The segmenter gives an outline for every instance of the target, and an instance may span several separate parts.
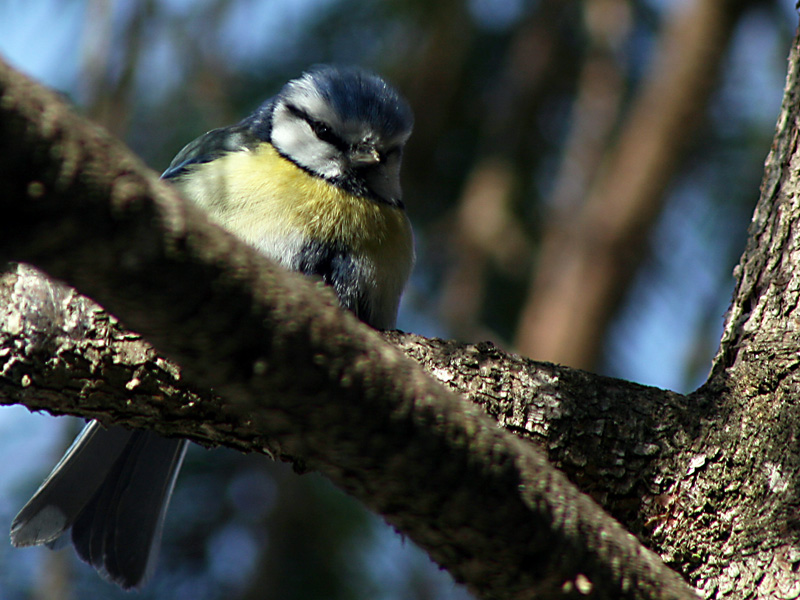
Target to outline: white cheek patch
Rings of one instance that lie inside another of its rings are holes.
[[[307,122],[293,114],[283,105],[278,105],[273,116],[271,139],[274,146],[283,154],[301,166],[323,177],[333,177],[340,176],[346,168],[345,158],[337,148],[320,140],[314,133]]]
[[[320,93],[310,76],[307,74],[300,79],[290,82],[288,87],[292,90],[290,94],[292,103],[298,108],[307,114],[313,115],[320,120],[328,124],[336,130],[340,130],[342,125],[338,115],[329,103]]]

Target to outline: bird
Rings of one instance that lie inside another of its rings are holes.
[[[182,148],[161,177],[177,186],[184,196],[207,211],[209,218],[285,268],[319,279],[334,289],[341,306],[375,329],[394,329],[401,296],[415,261],[413,234],[401,195],[400,172],[403,151],[413,126],[413,113],[407,101],[385,79],[360,67],[318,65],[287,82],[278,92],[237,124],[208,131]],[[77,553],[106,579],[126,589],[142,587],[154,572],[167,508],[189,442],[165,437],[150,431],[108,427],[91,420],[11,524],[11,542],[16,546],[47,545],[60,548],[70,537]]]

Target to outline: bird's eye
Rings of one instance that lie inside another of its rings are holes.
[[[339,147],[343,145],[341,138],[335,134],[329,126],[322,122],[314,119],[309,119],[308,122],[316,136],[322,141],[326,142],[336,147]]]
[[[296,117],[306,122],[312,130],[318,139],[332,145],[340,150],[346,150],[347,144],[337,135],[333,131],[328,125],[321,121],[313,118],[305,111],[291,104],[287,103],[285,106],[290,113]]]

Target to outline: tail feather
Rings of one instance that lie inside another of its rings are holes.
[[[186,441],[164,438],[151,432],[137,431],[101,488],[81,513],[72,528],[72,540],[79,557],[95,567],[107,579],[125,588],[139,587],[148,579],[155,567],[166,513],[174,485],[187,445]]]
[[[105,429],[97,421],[92,421],[82,431],[34,495],[15,517],[11,529],[11,541],[16,546],[26,546],[55,543],[69,528],[100,487],[129,442],[133,432],[119,427]]]
[[[73,543],[79,556],[94,567],[107,579],[125,588],[137,587],[143,584],[154,570],[166,512],[174,485],[187,445],[186,440],[168,439],[147,431],[131,431],[117,427],[106,429],[93,421],[82,432],[36,493],[15,518],[11,530],[12,543],[18,546],[45,544],[52,546],[71,528]]]

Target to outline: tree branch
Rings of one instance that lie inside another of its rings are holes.
[[[445,390],[369,328],[339,310],[332,293],[292,273],[284,272],[230,235],[216,227],[114,141],[74,116],[55,96],[1,64],[0,87],[0,189],[5,219],[0,225],[0,257],[32,263],[97,300],[183,368],[182,376],[202,389],[213,389],[224,399],[182,404],[163,398],[114,406],[110,422],[130,417],[166,433],[162,423],[173,421],[176,431],[194,438],[262,450],[268,444],[280,454],[296,457],[366,503],[428,550],[431,556],[478,594],[490,598],[547,597],[592,590],[598,598],[692,598],[692,589],[554,469],[531,446],[499,430],[480,410]]]

